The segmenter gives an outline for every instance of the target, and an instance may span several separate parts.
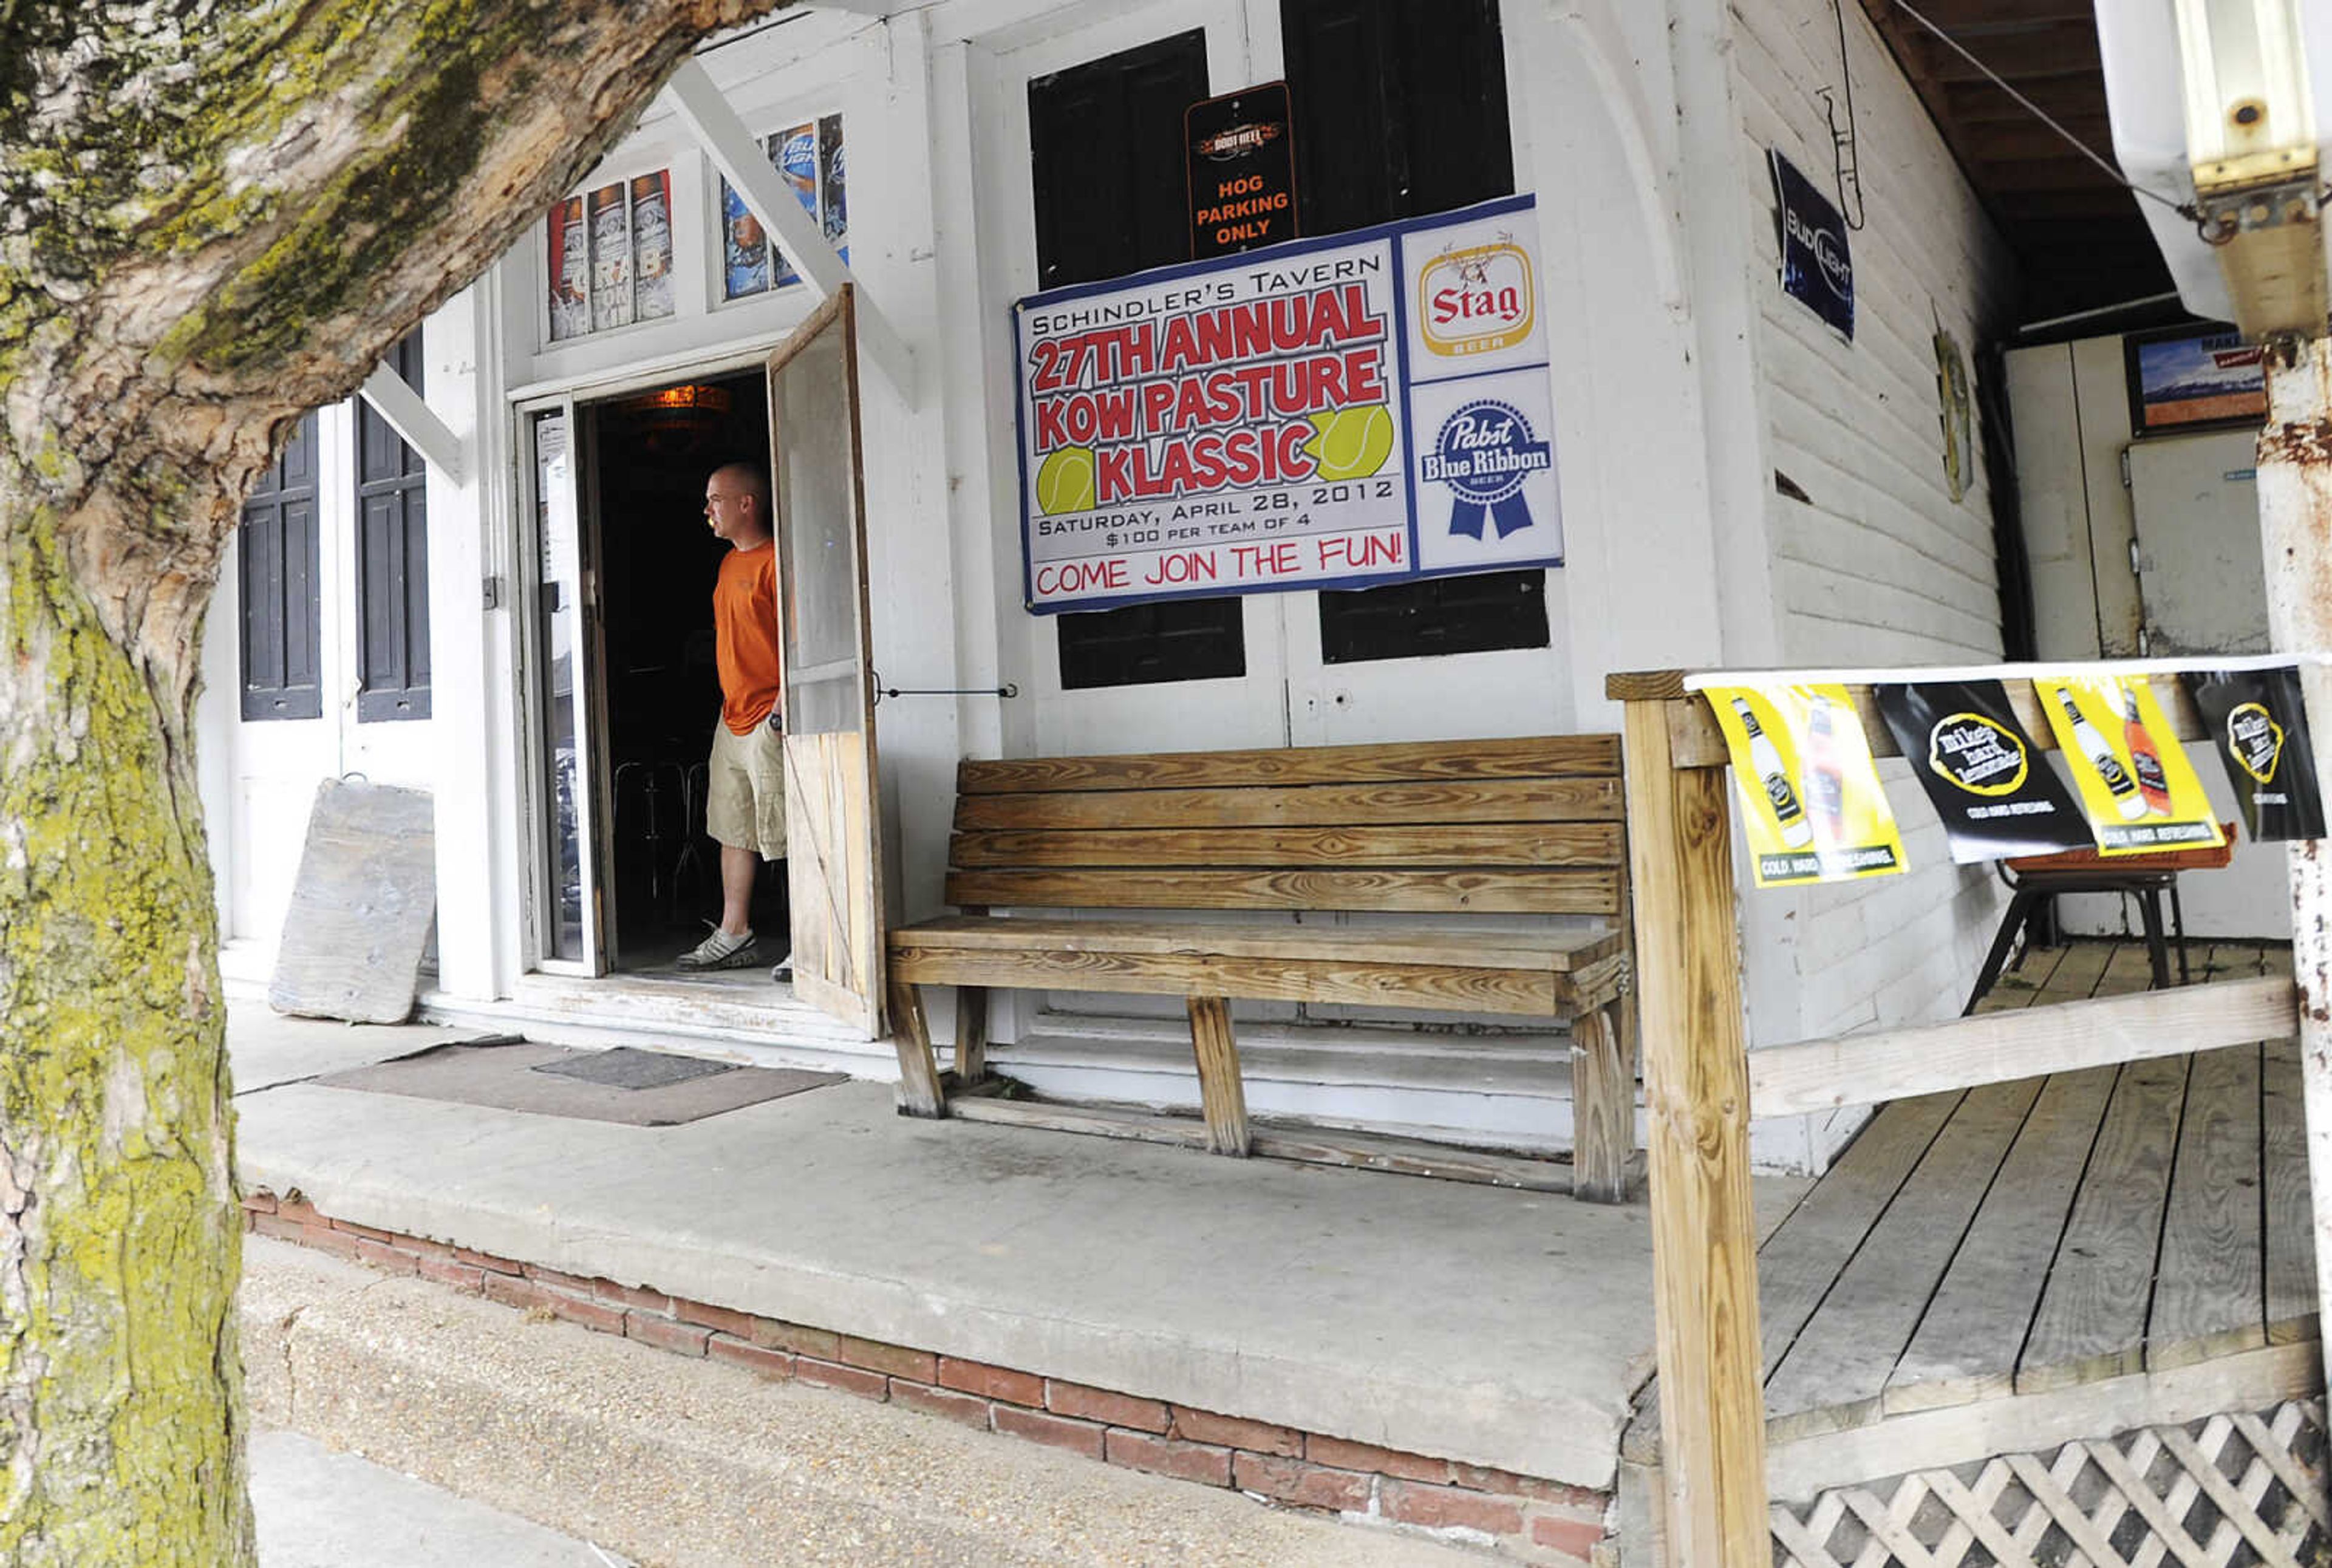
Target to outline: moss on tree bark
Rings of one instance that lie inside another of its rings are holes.
[[[697,36],[770,6],[770,0],[0,0],[0,1561],[30,1568],[228,1568],[252,1561],[233,1301],[240,1248],[213,899],[194,779],[192,729],[202,619],[243,498],[300,412],[351,393],[390,342],[485,267],[600,156]]]

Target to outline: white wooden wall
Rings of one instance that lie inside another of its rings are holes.
[[[1829,86],[1844,116],[1837,15],[1826,0],[1758,0],[1734,9],[1732,85],[1738,118],[1735,175],[1746,189],[1757,410],[1769,469],[1787,475],[1811,501],[1782,495],[1770,471],[1761,476],[1770,566],[1773,662],[1792,667],[1990,662],[2002,653],[1990,502],[1979,464],[1964,500],[1952,501],[1944,470],[1933,336],[1938,324],[1956,339],[1973,373],[1977,346],[2004,329],[2014,281],[2012,260],[1910,87],[1856,5],[1844,5],[1867,226],[1851,236],[1858,313],[1851,343],[1782,291],[1767,148],[1776,148],[1836,199],[1831,139],[1818,91]],[[1903,827],[1910,874],[1834,888],[1744,894],[1748,936],[1763,949],[1750,963],[1751,1038],[1757,1045],[1954,1015],[1998,918],[1998,884],[1986,867],[1954,868],[1941,829],[1901,762],[1882,770]],[[1765,1130],[1760,1157],[1819,1168],[1854,1123]]]

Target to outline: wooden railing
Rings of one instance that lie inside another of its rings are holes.
[[[2298,1024],[2293,982],[2280,978],[2056,1004],[1911,1028],[1806,1041],[1746,1052],[1740,988],[1726,746],[1706,702],[1686,692],[1683,671],[1611,675],[1606,694],[1625,703],[1624,758],[1634,902],[1652,1227],[1663,1468],[1669,1511],[1668,1562],[1694,1568],[1765,1568],[1773,1562],[1765,1487],[1763,1368],[1748,1154],[1750,1118],[1834,1108],[2291,1035]],[[1918,679],[1910,670],[1846,678],[1874,757],[1899,755],[1872,702],[1869,679]],[[2153,691],[2182,740],[2202,737],[2201,719],[2174,675],[2158,674]],[[2026,734],[2045,750],[2055,744],[2029,680],[2002,679]]]

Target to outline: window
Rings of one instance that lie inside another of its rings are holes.
[[[666,169],[611,184],[554,204],[549,212],[544,258],[550,316],[550,339],[556,343],[599,330],[670,316],[674,312],[670,171]]]
[[[238,578],[241,604],[241,716],[247,721],[312,719],[321,716],[318,560],[317,420],[312,412],[301,417],[279,458],[245,503],[238,533]]]
[[[1283,35],[1295,123],[1300,234],[1313,237],[1460,207],[1513,192],[1513,163],[1497,0],[1282,0]],[[1318,597],[1323,659],[1330,664],[1549,645],[1543,569],[1429,579],[1354,591],[1322,591]]]
[[[358,722],[428,719],[431,714],[425,464],[367,400],[357,399],[357,598],[359,609]],[[417,394],[425,390],[421,334],[417,328],[396,347],[387,361]]]
[[[1028,95],[1039,284],[1046,289],[1117,276],[1190,258],[1186,159],[1181,139],[1185,110],[1209,95],[1204,30],[1193,30],[1029,81]],[[1063,615],[1056,617],[1063,686],[1077,689],[1238,676],[1246,672],[1242,608],[1238,598],[1223,597]]]

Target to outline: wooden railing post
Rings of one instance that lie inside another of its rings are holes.
[[[1669,712],[1685,700],[1679,674],[1610,676],[1607,693],[1625,702],[1624,759],[1646,1104],[1663,1467],[1669,1509],[1668,1562],[1695,1568],[1769,1568],[1773,1551],[1766,1513],[1763,1370],[1748,1151],[1749,1098],[1738,962],[1729,812],[1723,766],[1677,766],[1670,742]]]

